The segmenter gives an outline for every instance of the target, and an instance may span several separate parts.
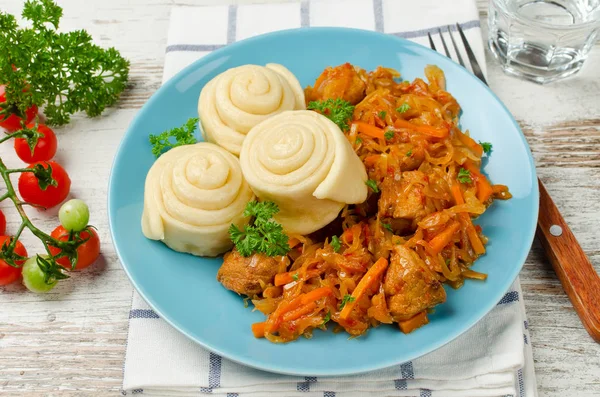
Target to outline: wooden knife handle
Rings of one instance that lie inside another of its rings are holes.
[[[600,276],[598,275],[546,190],[542,182],[538,178],[540,194],[540,202],[537,235],[562,285],[586,329],[595,341],[600,343]]]

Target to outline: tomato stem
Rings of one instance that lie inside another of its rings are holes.
[[[20,168],[18,169],[7,169],[6,172],[7,174],[16,173],[30,172],[34,172],[34,169],[30,168]]]
[[[11,242],[11,246],[13,243],[16,244],[16,242],[22,233],[26,225],[24,222],[22,222],[18,229],[16,234],[14,235],[13,242]]]
[[[46,241],[42,240],[43,245],[49,256],[53,257],[52,253]],[[56,256],[54,256],[55,259],[61,256],[60,255],[60,254]],[[61,252],[62,254],[62,251]]]
[[[20,129],[19,131],[9,134],[6,135],[2,138],[0,138],[0,143],[2,143],[12,138],[16,138],[21,136],[22,134]]]

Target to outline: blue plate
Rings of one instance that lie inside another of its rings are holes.
[[[495,95],[475,77],[459,65],[429,49],[396,37],[366,31],[336,28],[311,28],[277,32],[238,42],[210,54],[183,70],[159,89],[139,112],[124,136],[114,162],[109,185],[109,220],[114,245],[125,270],[137,290],[159,315],[182,333],[212,351],[242,364],[273,372],[301,375],[329,376],[364,372],[403,363],[435,350],[465,332],[494,307],[518,275],[532,243],[538,212],[538,188],[533,160],[525,139],[513,117]],[[253,322],[262,321],[265,316],[244,306],[242,298],[222,287],[215,278],[222,260],[196,257],[172,251],[160,242],[147,240],[142,234],[140,222],[143,204],[144,179],[154,161],[147,135],[181,125],[190,117],[197,117],[198,96],[203,86],[213,77],[229,68],[249,63],[262,65],[272,62],[283,64],[295,74],[303,86],[312,84],[325,67],[348,62],[369,70],[381,65],[399,70],[404,78],[409,80],[424,76],[424,67],[429,64],[438,65],[446,74],[447,90],[455,96],[462,107],[462,128],[470,130],[475,139],[493,143],[493,151],[485,170],[494,183],[508,184],[514,197],[507,202],[497,201],[478,221],[490,241],[486,255],[476,262],[474,269],[489,274],[486,282],[469,281],[459,290],[448,289],[448,301],[437,307],[428,325],[406,336],[394,326],[381,326],[356,339],[348,340],[348,334],[316,331],[313,338],[280,345],[253,337],[250,327]]]

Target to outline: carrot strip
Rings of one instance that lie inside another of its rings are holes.
[[[384,258],[379,258],[364,275],[355,289],[352,294],[353,299],[346,303],[340,314],[340,319],[347,319],[352,311],[357,302],[387,268],[389,262]]]
[[[289,238],[288,242],[288,246],[291,248],[293,248],[299,244],[301,243],[299,239],[292,237],[293,238]]]
[[[475,182],[477,189],[477,197],[480,202],[484,203],[490,198],[493,193],[493,189],[491,185],[485,176],[481,173],[479,169],[475,164],[470,161],[465,161],[464,166],[470,173]]]
[[[301,295],[301,301],[303,305],[307,304],[311,302],[314,302],[321,298],[332,294],[333,291],[332,291],[330,287],[321,287],[313,290],[307,293]]]
[[[359,231],[361,227],[360,224],[356,224],[351,227],[347,229],[346,230],[342,235],[341,238],[346,245],[351,245],[353,241],[354,237],[354,232],[358,229]]]
[[[315,269],[308,271],[303,275],[300,273],[300,269],[297,270],[292,272],[280,273],[275,276],[274,283],[276,287],[280,286],[299,280],[307,280],[319,276],[323,270]]]
[[[477,184],[477,198],[478,198],[480,202],[484,203],[490,198],[493,193],[492,187],[491,186],[489,182],[485,176],[482,176],[482,178],[478,179]]]
[[[284,320],[285,315],[297,309],[302,305],[306,305],[328,295],[332,295],[332,291],[330,287],[320,287],[322,288],[317,288],[307,293],[301,294],[290,301],[285,303],[282,302],[277,308],[269,317],[266,323],[265,331],[268,333],[272,333],[276,331]]]
[[[284,273],[282,273],[275,275],[274,281],[274,285],[277,286],[281,286],[292,282],[294,279],[292,274],[288,272]]]
[[[280,303],[277,308],[269,317],[266,322],[265,331],[267,333],[272,333],[276,331],[279,327],[282,321],[282,316],[286,313],[296,309],[297,308],[302,305],[301,296],[296,297],[290,301]]]
[[[317,304],[315,302],[311,302],[309,303],[304,305],[292,311],[285,314],[284,314],[282,318],[283,322],[292,321],[297,319],[313,311],[317,308]]]
[[[497,184],[492,186],[493,193],[495,194],[507,192],[509,191],[508,187],[505,185]]]
[[[365,165],[370,166],[376,165],[375,164],[380,157],[380,155],[369,155],[364,158],[364,161]]]
[[[470,243],[472,247],[476,254],[481,255],[485,253],[485,248],[475,229],[470,216],[466,213],[460,213],[459,216],[462,220],[466,227],[467,234]],[[451,187],[451,191],[456,204],[456,205],[460,205],[465,203],[464,199],[461,192],[459,184],[453,184]]]
[[[385,139],[384,133],[383,129],[367,123],[359,121],[356,121],[352,123],[355,124],[357,128],[358,132],[362,133],[366,135],[374,138]]]
[[[506,200],[512,198],[512,194],[509,191],[508,187],[505,185],[496,184],[498,185],[492,185],[493,195],[495,199]]]
[[[274,298],[280,296],[282,293],[282,288],[278,286],[272,286],[265,288],[263,292],[263,297],[268,298]]]
[[[302,296],[299,296],[294,298],[290,301],[285,303],[286,304],[280,304],[276,310],[272,315],[273,316],[280,316],[286,313],[287,312],[291,311],[298,307],[302,304],[301,297]]]
[[[398,322],[400,328],[402,332],[406,334],[411,332],[420,327],[426,324],[430,321],[428,320],[426,311],[422,311],[413,317],[407,320]]]
[[[436,257],[435,256],[439,253],[437,252],[435,252],[431,246],[427,241],[423,240],[420,240],[416,242],[416,245],[420,245],[425,248],[426,252],[432,256]]]
[[[266,322],[258,322],[260,323],[255,323],[251,326],[253,334],[256,338],[263,338],[265,334],[265,330]]]
[[[451,187],[452,196],[453,196],[456,205],[461,205],[465,203],[463,198],[462,193],[458,184],[453,184]]]
[[[466,146],[476,155],[480,158],[483,154],[483,149],[481,145],[479,144],[469,136],[463,133],[457,129],[456,133],[460,141]]]
[[[444,247],[450,243],[455,233],[459,230],[460,226],[459,222],[454,221],[453,223],[429,241],[429,243],[432,249],[436,254],[442,251]]]
[[[413,130],[423,134],[428,135],[435,138],[446,138],[449,134],[448,129],[444,128],[438,128],[430,126],[424,125],[417,125],[403,119],[397,119],[393,125],[397,128],[404,128]]]

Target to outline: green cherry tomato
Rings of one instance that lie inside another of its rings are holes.
[[[49,291],[54,288],[57,283],[57,280],[49,284],[46,283],[43,271],[38,266],[36,257],[31,257],[26,260],[23,266],[22,271],[23,283],[26,288],[31,291],[37,293],[44,293]],[[47,255],[41,255],[42,257],[47,258]]]
[[[88,225],[89,217],[89,209],[86,203],[79,199],[72,199],[62,205],[59,211],[59,219],[63,227],[68,231],[82,231]]]

